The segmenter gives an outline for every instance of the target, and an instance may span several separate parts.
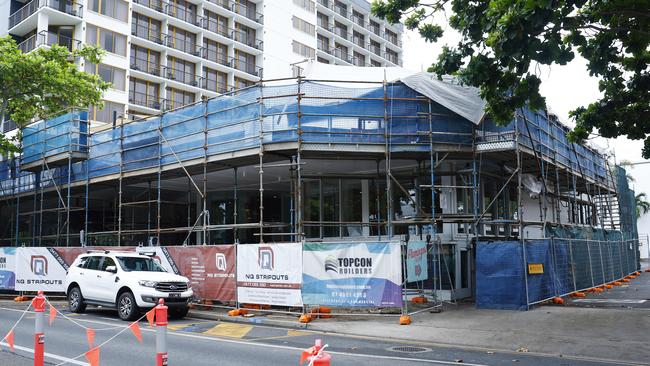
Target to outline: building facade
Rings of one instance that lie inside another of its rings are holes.
[[[104,95],[105,105],[103,109],[90,109],[89,120],[110,123],[117,119],[130,119],[157,113],[252,85],[262,79],[290,77],[296,68],[292,65],[308,59],[335,64],[366,66],[393,66],[401,64],[401,26],[392,26],[371,16],[369,3],[364,0],[284,0],[280,1],[222,0],[133,0],[33,0],[27,2],[12,0],[4,4],[0,34],[11,34],[25,53],[57,43],[74,50],[84,44],[98,45],[108,52],[99,66],[78,59],[78,66],[88,72],[98,74],[113,85]],[[8,130],[14,126],[7,125],[2,130]]]

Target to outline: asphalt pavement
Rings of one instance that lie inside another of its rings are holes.
[[[234,323],[187,318],[180,320],[170,321],[168,341],[169,347],[169,365],[270,366],[297,365],[302,350],[314,344],[315,339],[321,339],[329,346],[327,350],[332,356],[332,365],[341,366],[364,365],[378,365],[405,366],[429,364],[434,365],[568,365],[630,365],[630,363],[603,362],[593,359],[581,359],[533,354],[524,352],[505,352],[467,347],[448,347],[372,337],[354,337],[271,326]],[[129,329],[123,329],[128,324],[118,319],[115,311],[104,309],[90,309],[83,315],[64,313],[78,324],[58,316],[52,326],[46,326],[46,360],[53,365],[87,365],[83,355],[88,349],[84,326],[96,329],[95,345],[114,338],[101,347],[101,366],[155,365],[155,331],[145,320],[140,323],[143,341],[139,343]],[[15,330],[16,352],[9,354],[7,344],[0,344],[0,365],[32,365],[30,359],[33,345],[34,313],[27,313]],[[0,308],[0,334],[4,335],[21,315],[21,311],[14,308]]]

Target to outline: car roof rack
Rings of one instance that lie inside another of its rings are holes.
[[[112,251],[108,250],[87,250],[86,252],[87,254],[92,253],[97,253],[108,254]]]

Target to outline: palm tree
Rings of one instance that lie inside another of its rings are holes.
[[[635,196],[636,204],[636,210],[637,218],[639,218],[644,214],[650,212],[650,203],[646,199],[646,193],[640,193]]]

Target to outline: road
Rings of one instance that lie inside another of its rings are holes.
[[[569,365],[627,365],[623,363],[611,363],[523,353],[506,353],[475,349],[467,349],[398,342],[394,340],[363,338],[288,329],[284,328],[213,321],[190,318],[170,322],[168,343],[169,347],[169,365],[270,366],[297,365],[301,351],[314,344],[315,339],[320,338],[329,345],[328,351],[332,356],[332,364],[336,366],[371,365],[411,366],[418,365],[520,365],[524,366]],[[52,326],[46,326],[46,361],[52,365],[87,365],[83,353],[88,350],[84,326],[96,329],[95,344],[99,344],[111,338],[128,324],[119,320],[114,310],[89,309],[84,315],[64,313],[78,324],[59,316]],[[140,324],[143,340],[140,345],[128,329],[101,347],[101,366],[155,365],[155,332],[144,319]],[[16,354],[10,354],[6,344],[0,344],[0,365],[14,366],[33,365],[29,359],[33,344],[34,313],[27,313],[15,330]],[[0,308],[0,334],[4,335],[20,317],[23,311],[17,309]],[[391,347],[414,347],[413,352],[392,351]]]

